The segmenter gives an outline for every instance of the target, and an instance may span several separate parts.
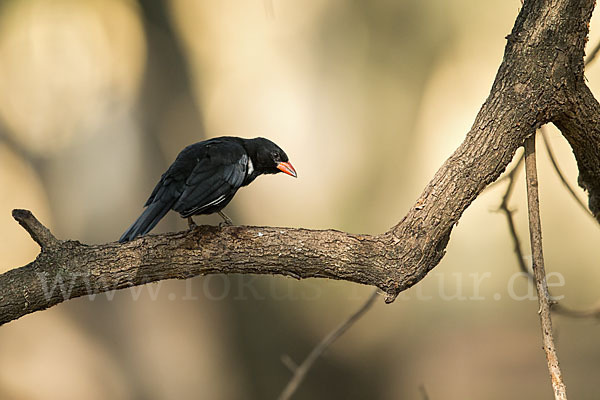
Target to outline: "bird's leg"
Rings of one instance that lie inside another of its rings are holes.
[[[192,217],[191,216],[187,218],[188,224],[189,229],[192,230],[196,228],[197,226]]]
[[[233,221],[225,214],[221,211],[218,211],[218,213],[223,219],[225,224],[230,226],[233,225]]]

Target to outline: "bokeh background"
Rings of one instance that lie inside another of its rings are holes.
[[[116,240],[137,215],[158,178],[183,146],[215,135],[266,136],[284,147],[300,176],[297,180],[276,176],[262,178],[240,192],[226,210],[236,223],[336,229],[359,233],[382,233],[400,220],[436,170],[462,140],[489,91],[520,4],[519,0],[468,1],[404,0],[349,1],[337,0],[177,0],[167,1],[89,0],[0,0],[0,272],[23,265],[35,258],[39,248],[9,216],[13,208],[29,208],[58,236],[95,244]],[[284,354],[299,363],[320,339],[362,304],[372,289],[347,283],[322,280],[296,281],[287,277],[215,276],[158,283],[89,298],[76,299],[20,319],[0,328],[0,399],[275,399],[292,375],[281,359]],[[295,399],[421,399],[424,386],[431,399],[550,398],[551,390],[541,345],[536,302],[517,268],[504,216],[496,212],[505,186],[501,184],[479,196],[454,229],[445,259],[422,282],[386,306],[381,298],[369,313],[316,363]],[[574,203],[559,182],[543,149],[539,156],[545,252],[555,294],[564,296],[563,304],[577,308],[593,307],[598,300],[599,227]],[[600,328],[595,320],[577,320],[556,316],[555,321],[559,353],[569,393],[577,399],[597,399],[600,392]],[[551,127],[549,137],[569,181],[576,183],[575,160],[560,134]],[[512,200],[518,231],[528,252],[523,173]],[[154,232],[187,229],[184,220],[170,214]],[[593,91],[600,94],[600,64],[591,64],[586,74]],[[600,41],[599,15],[592,20],[590,46]],[[219,218],[201,217],[197,222],[216,223]]]

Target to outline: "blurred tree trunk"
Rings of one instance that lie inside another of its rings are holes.
[[[193,142],[205,139],[201,113],[194,96],[192,78],[183,46],[179,38],[175,23],[172,18],[168,1],[139,0],[140,17],[144,28],[147,52],[143,82],[138,99],[137,111],[138,115],[137,122],[142,133],[142,164],[144,173],[140,176],[145,186],[152,188],[168,164],[172,161],[165,152],[164,141],[171,140],[176,143],[183,143],[191,141],[189,137],[193,135]],[[130,350],[126,348],[128,342],[118,339],[129,334],[127,326],[115,325],[106,322],[114,318],[113,313],[115,307],[122,307],[130,312],[135,312],[129,300],[116,296],[112,302],[103,297],[96,298],[94,302],[75,304],[67,309],[73,314],[80,323],[80,328],[87,331],[105,345],[105,350],[110,352],[112,357],[119,361],[123,371],[127,373],[132,390],[138,399],[150,399],[155,397],[139,372],[139,368]],[[185,122],[181,125],[171,125],[173,112],[178,112]],[[171,216],[165,220],[174,229],[175,217]]]
[[[198,141],[203,140],[205,136],[200,112],[193,89],[194,85],[183,46],[180,40],[168,6],[166,1],[140,0],[140,6],[147,44],[147,56],[143,87],[139,99],[139,122],[144,133],[145,140],[143,144],[148,155],[145,160],[150,173],[146,174],[146,179],[151,179],[150,186],[154,186],[156,179],[172,160],[166,159],[160,147],[161,140],[173,138],[175,142],[188,142],[177,138],[193,137]],[[170,114],[176,111],[184,114],[185,126],[171,124]],[[160,164],[154,161],[163,160]]]

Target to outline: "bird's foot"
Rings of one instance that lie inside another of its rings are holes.
[[[191,216],[187,218],[189,230],[194,230],[197,226],[192,217]]]
[[[222,217],[224,221],[219,224],[220,229],[221,228],[224,226],[231,226],[233,225],[233,221],[225,214],[221,211],[219,211],[218,214]]]

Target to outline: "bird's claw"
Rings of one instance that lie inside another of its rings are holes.
[[[221,211],[218,211],[218,214],[222,217],[224,221],[220,223],[219,222],[219,227],[221,228],[225,226],[231,226],[233,225],[233,221],[225,214]]]
[[[197,225],[194,221],[192,217],[189,217],[187,218],[189,230],[194,230],[197,226]]]

